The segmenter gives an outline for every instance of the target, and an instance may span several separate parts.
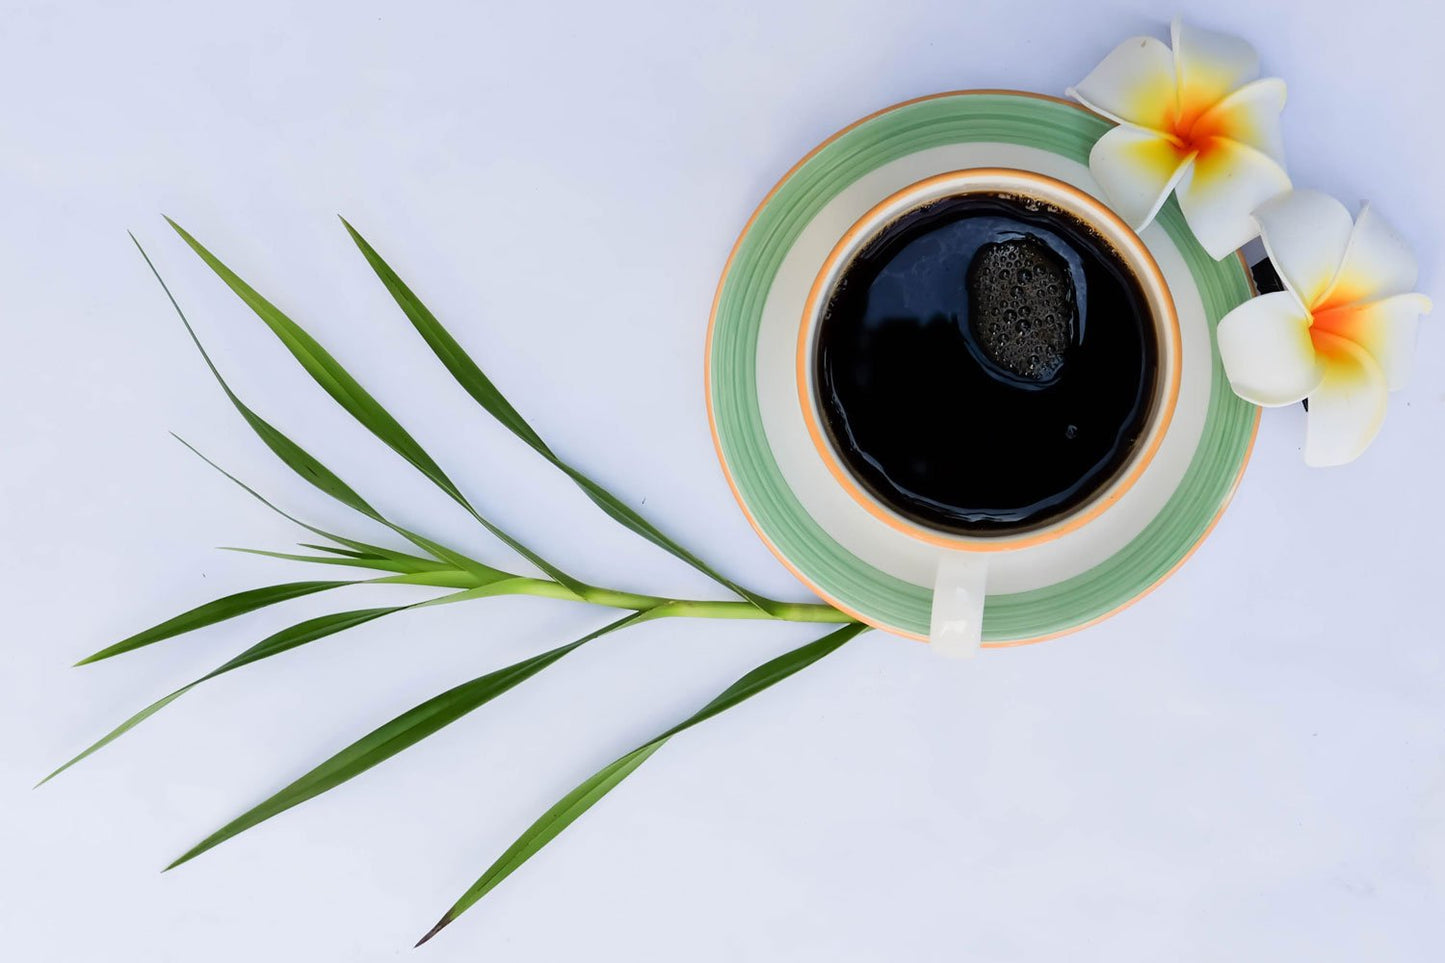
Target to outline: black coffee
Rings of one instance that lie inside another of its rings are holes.
[[[835,449],[856,478],[883,503],[925,526],[971,535],[1015,533],[1046,524],[1073,510],[1116,476],[1146,428],[1155,393],[1158,346],[1147,301],[1136,279],[1112,247],[1074,216],[1038,202],[999,194],[970,194],[944,199],[902,215],[869,243],[841,274],[819,325],[815,365],[821,417]]]

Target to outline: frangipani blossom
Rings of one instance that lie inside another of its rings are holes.
[[[1258,233],[1250,214],[1264,201],[1289,188],[1279,129],[1279,115],[1285,100],[1285,83],[1277,78],[1258,79],[1259,65],[1256,51],[1241,39],[1184,25],[1176,18],[1171,26],[1172,49],[1153,37],[1133,37],[1116,47],[1081,83],[1066,92],[1090,109],[1119,124],[1096,141],[1090,155],[1090,169],[1116,211],[1139,231],[1149,225],[1172,191],[1177,191],[1182,214],[1202,246],[1215,260],[1227,256]]]
[[[1236,393],[1255,404],[1280,407],[1308,398],[1305,461],[1314,466],[1340,465],[1357,457],[1375,437],[1383,420],[1388,391],[1401,387],[1406,379],[1420,316],[1430,311],[1430,298],[1412,291],[1417,278],[1417,260],[1402,238],[1366,203],[1355,221],[1339,201],[1317,191],[1289,191],[1263,205],[1255,214],[1267,252],[1287,289],[1250,299],[1227,314],[1217,326],[1217,339],[1223,367]]]

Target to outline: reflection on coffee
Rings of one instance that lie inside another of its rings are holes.
[[[943,199],[901,215],[870,240],[838,277],[818,327],[815,366],[819,409],[831,443],[853,475],[882,503],[924,526],[967,535],[1013,534],[1046,525],[1077,509],[1117,476],[1148,426],[1155,395],[1159,347],[1146,295],[1115,249],[1073,215],[1028,198],[976,192]]]

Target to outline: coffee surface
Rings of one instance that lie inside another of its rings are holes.
[[[1026,198],[991,194],[969,194],[937,201],[905,214],[883,229],[840,274],[818,327],[815,359],[820,415],[833,446],[855,478],[877,498],[907,518],[936,529],[970,535],[1008,534],[1045,525],[1071,512],[1116,477],[1147,427],[1157,379],[1157,341],[1144,292],[1115,249],[1072,215]]]

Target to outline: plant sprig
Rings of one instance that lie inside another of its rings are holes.
[[[333,471],[241,400],[225,380],[143,246],[131,236],[222,391],[254,433],[292,471],[326,495],[410,543],[420,555],[337,534],[296,518],[180,439],[188,448],[256,499],[322,541],[300,542],[301,551],[230,548],[275,559],[373,573],[369,578],[285,582],[231,594],[200,605],[109,645],[76,664],[95,663],[296,598],[359,584],[396,584],[440,590],[442,595],[403,604],[337,612],[312,618],[275,632],[200,677],[137,712],[47,776],[44,783],[110,743],[191,690],[213,678],[382,617],[422,607],[507,595],[527,595],[624,610],[624,616],[575,640],[455,686],[377,728],[197,843],[170,864],[168,870],[267,820],[344,783],[484,705],[594,640],[639,623],[684,617],[821,623],[838,626],[823,637],[775,658],[742,677],[694,715],[600,769],[540,817],[480,877],[417,944],[424,943],[489,892],[677,734],[740,703],[824,657],[867,628],[826,604],[784,602],[755,593],[720,573],[554,451],[512,405],[450,333],[357,230],[343,219],[344,228],[405,315],[457,382],[480,407],[571,480],[612,520],[713,579],[740,600],[690,600],[622,591],[589,584],[567,573],[488,520],[422,446],[321,344],[175,222],[167,220],[183,240],[273,332],[312,379],[350,415],[452,499],[491,534],[540,571],[540,576],[515,573],[483,563],[436,539],[411,530],[382,513]]]

